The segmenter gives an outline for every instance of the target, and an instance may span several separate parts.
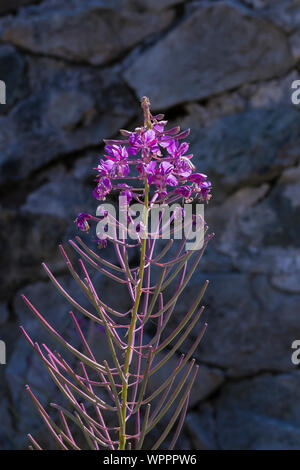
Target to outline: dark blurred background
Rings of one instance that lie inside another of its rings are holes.
[[[195,1],[165,0],[0,0],[0,78],[7,84],[7,105],[0,105],[0,276],[0,338],[7,344],[7,365],[0,365],[0,448],[5,449],[27,448],[27,432],[41,432],[42,425],[25,394],[24,384],[30,382],[44,404],[53,400],[56,390],[49,383],[46,372],[20,334],[18,324],[23,323],[35,338],[41,328],[19,299],[22,291],[68,335],[67,305],[46,279],[40,264],[44,259],[67,287],[70,280],[56,246],[77,234],[73,221],[79,211],[95,211],[96,203],[91,194],[95,167],[103,149],[102,138],[118,136],[118,128],[132,128],[140,122],[139,97],[149,95],[154,111],[165,112],[171,126],[176,122],[191,129],[190,141],[197,169],[208,174],[213,183],[213,198],[206,210],[206,218],[215,235],[188,289],[188,296],[197,293],[204,278],[211,280],[205,299],[208,330],[196,356],[201,366],[183,434],[178,445],[184,449],[295,449],[300,448],[300,374],[291,359],[293,341],[300,338],[300,244],[299,233],[300,211],[300,107],[291,103],[291,83],[300,78],[300,2],[295,0]],[[102,279],[106,297],[115,297],[115,286]],[[177,308],[178,319],[187,309],[183,300]],[[127,300],[120,295],[117,301],[123,306]]]

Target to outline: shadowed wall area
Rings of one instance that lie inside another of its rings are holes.
[[[57,391],[40,362],[21,335],[18,325],[23,324],[35,339],[48,341],[48,337],[21,301],[20,294],[24,294],[70,338],[72,334],[67,302],[59,296],[42,271],[41,263],[44,259],[67,288],[76,294],[58,250],[58,244],[78,234],[73,220],[80,211],[95,213],[97,203],[92,196],[94,172],[103,149],[102,138],[117,137],[119,128],[133,128],[141,122],[139,99],[143,94],[149,96],[154,111],[165,112],[171,126],[174,121],[191,130],[190,142],[195,164],[213,182],[213,197],[206,209],[206,221],[215,234],[187,290],[187,296],[195,297],[205,279],[211,280],[204,301],[208,330],[196,353],[200,368],[183,432],[177,447],[183,449],[300,449],[300,372],[291,360],[293,340],[300,339],[300,165],[300,105],[291,104],[292,82],[300,78],[300,0],[193,1],[152,0],[1,0],[0,5],[0,79],[6,83],[6,105],[0,105],[0,339],[6,343],[7,365],[0,365],[0,449],[23,449],[28,447],[27,432],[44,435],[43,425],[25,392],[24,385],[30,383],[43,404],[54,401]],[[115,285],[100,276],[105,298],[113,298],[124,310],[127,300],[122,291],[116,296]],[[186,311],[186,302],[183,298],[177,305],[175,323]],[[93,338],[100,355],[105,353],[98,329]]]

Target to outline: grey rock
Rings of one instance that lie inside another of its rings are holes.
[[[241,189],[226,199],[224,203],[213,207],[206,211],[206,220],[211,228],[217,234],[213,242],[216,251],[230,258],[235,268],[246,272],[259,273],[261,271],[263,264],[258,256],[259,253],[266,260],[267,247],[263,246],[268,225],[275,224],[277,218],[276,213],[270,205],[267,196],[269,190],[269,186],[265,184],[257,188],[245,188]],[[274,268],[274,264],[272,264],[272,271]],[[265,268],[262,272],[267,272]]]
[[[217,390],[221,386],[224,381],[224,375],[221,370],[214,368],[210,368],[204,365],[200,364],[198,373],[195,380],[191,391],[189,404],[189,408],[193,408],[198,403],[204,400]],[[165,366],[161,367],[156,373],[152,375],[148,383],[147,389],[149,394],[155,392],[169,377],[171,372],[173,372],[178,364],[178,357],[176,355],[169,359]],[[155,364],[161,361],[165,356],[166,352],[162,351],[156,355],[156,359]],[[175,379],[175,383],[178,383],[181,374],[177,374],[179,378]]]
[[[16,447],[16,442],[14,438],[15,432],[13,423],[11,405],[8,399],[2,399],[0,403],[1,424],[0,435],[0,450],[14,450]]]
[[[0,239],[3,250],[2,259],[6,266],[5,276],[1,286],[0,293],[5,299],[18,285],[34,281],[44,275],[40,265],[42,261],[49,262],[56,272],[66,270],[67,266],[59,252],[58,245],[62,243],[67,247],[69,239],[74,239],[78,234],[88,246],[102,256],[114,263],[117,261],[113,246],[109,243],[103,253],[96,247],[96,223],[90,224],[91,229],[89,234],[81,233],[74,222],[79,213],[86,212],[96,215],[96,210],[99,204],[92,196],[92,191],[95,184],[93,180],[99,155],[95,152],[88,152],[76,161],[73,169],[66,170],[62,165],[58,165],[41,174],[38,186],[34,189],[22,200],[19,208],[2,210],[0,214],[0,220],[1,234]],[[119,286],[119,296],[115,296],[115,284],[103,279],[103,293],[108,302],[112,299],[121,311],[128,305],[129,297],[126,289]],[[136,256],[132,249],[128,259]],[[14,227],[12,234],[6,227]],[[76,253],[70,248],[73,255]]]
[[[0,216],[0,224],[1,230],[0,241],[2,249],[1,261],[5,267],[5,275],[1,284],[0,295],[6,300],[13,290],[21,284],[28,281],[37,279],[41,274],[41,268],[40,263],[44,260],[51,260],[59,270],[63,265],[58,255],[58,245],[61,241],[66,231],[68,224],[65,219],[58,219],[57,217],[46,215],[39,215],[38,217],[34,214],[30,215],[25,213],[21,214],[15,210],[2,210]],[[15,227],[11,232],[6,229],[9,227]]]
[[[12,46],[6,45],[2,45],[0,48],[0,66],[1,74],[0,79],[6,84],[6,104],[0,104],[0,114],[5,114],[17,101],[26,96],[29,90],[25,70],[25,61],[22,55],[15,50]]]
[[[139,96],[148,95],[155,109],[168,107],[188,101],[206,98],[214,94],[228,90],[247,82],[266,79],[283,73],[289,69],[293,62],[287,39],[278,29],[269,22],[242,8],[222,1],[214,4],[200,4],[198,9],[175,28],[158,44],[149,49],[134,61],[133,65],[128,68],[124,75],[130,86],[134,88]],[[172,77],[172,84],[166,77]]]
[[[102,327],[93,323],[80,313],[55,289],[51,282],[39,282],[27,286],[17,293],[14,300],[14,309],[18,317],[18,321],[25,329],[33,341],[38,341],[42,349],[44,342],[52,351],[57,350],[77,371],[80,366],[79,360],[70,354],[67,349],[54,339],[28,308],[21,298],[21,292],[25,295],[51,326],[55,328],[71,345],[82,351],[79,336],[69,314],[71,308],[74,312],[82,330],[97,361],[101,363],[105,360],[112,364],[109,346]],[[56,403],[64,405],[63,395],[58,391],[47,370],[40,359],[32,350],[24,338],[20,337],[15,345],[14,350],[5,371],[6,379],[9,386],[12,398],[12,407],[18,417],[15,446],[19,449],[24,447],[27,440],[26,435],[29,431],[38,436],[38,441],[54,448],[52,443],[47,442],[47,432],[24,390],[24,385],[29,384],[32,390],[36,393],[37,397],[49,413],[49,403]],[[60,276],[56,278],[68,293],[81,305],[97,315],[93,307],[78,287],[71,276]],[[101,298],[107,300],[102,291],[109,292],[110,301],[112,296],[111,284],[107,287],[101,274],[90,275],[93,282]],[[113,306],[125,308],[125,302],[120,290],[120,294]]]
[[[0,325],[6,322],[9,316],[9,313],[7,304],[3,303],[0,303]]]
[[[78,158],[74,163],[74,166],[72,170],[72,173],[76,179],[82,182],[92,182],[94,187],[94,180],[95,172],[94,168],[96,167],[99,162],[100,156],[98,151],[89,151],[84,154],[82,158]]]
[[[28,346],[25,339],[21,338],[17,344],[16,349],[7,367],[6,376],[12,395],[12,408],[17,417],[17,423],[15,432],[14,449],[23,449],[30,445],[26,434],[31,433],[36,437],[46,433],[43,423],[25,388],[25,384],[29,384],[31,389],[35,394],[38,399],[48,412],[50,411],[48,404],[50,402],[57,402],[62,404],[62,399],[58,396],[56,387],[42,362]],[[31,335],[34,332],[30,331]]]
[[[166,28],[174,18],[174,13],[170,10],[158,12],[140,12],[134,9],[122,8],[110,8],[106,2],[100,3],[94,0],[87,0],[83,3],[79,0],[71,0],[65,8],[59,0],[49,2],[42,2],[40,5],[21,10],[17,17],[5,19],[0,24],[0,36],[2,40],[40,54],[57,57],[76,62],[87,62],[95,65],[99,65],[115,59],[148,36]]]
[[[47,174],[48,182],[42,185],[34,191],[29,194],[25,203],[21,207],[21,211],[25,213],[36,214],[46,214],[67,220],[69,220],[70,226],[75,227],[72,223],[76,217],[81,212],[90,212],[95,213],[97,205],[97,201],[93,199],[91,187],[85,185],[83,181],[74,177],[71,172],[67,173],[62,167],[50,172]],[[93,171],[92,166],[89,168],[91,175]]]
[[[256,373],[263,370],[278,371],[284,371],[293,368],[291,361],[291,343],[300,336],[300,331],[297,312],[300,294],[291,296],[272,288],[267,278],[263,275],[257,276],[252,280],[249,275],[237,273],[198,273],[192,278],[185,292],[176,304],[176,313],[172,320],[172,328],[176,325],[196,296],[205,279],[209,279],[210,284],[202,303],[205,307],[202,318],[191,334],[179,349],[185,353],[192,345],[195,338],[199,333],[204,321],[208,322],[208,328],[194,355],[200,362],[222,369],[230,376],[239,377]]]
[[[199,126],[210,127],[214,124],[217,119],[225,116],[235,114],[244,111],[246,106],[246,100],[237,91],[232,93],[226,93],[208,99],[205,104],[193,103],[195,102],[189,103],[184,107],[185,119],[189,120],[189,117],[193,116],[193,122]]]
[[[299,372],[274,376],[267,374],[237,383],[227,384],[216,404],[217,415],[216,424],[218,438],[222,449],[273,450],[295,450],[299,448],[300,428],[300,411],[297,399],[300,382]]]
[[[189,406],[192,408],[198,403],[208,398],[221,387],[224,381],[224,374],[221,370],[214,368],[210,368],[201,364],[199,367],[199,371],[197,375],[191,391],[190,402]]]
[[[299,278],[299,271],[288,274],[281,274],[272,276],[271,281],[271,283],[274,287],[291,294],[297,293],[298,294],[300,293]],[[300,257],[299,256],[299,251],[296,256]]]
[[[35,324],[34,331],[41,331],[43,337],[50,337],[46,329],[42,328],[38,320],[30,310],[21,297],[23,293],[31,302],[45,317],[49,323],[54,323],[54,327],[59,328],[62,332],[71,326],[72,322],[68,312],[70,304],[49,281],[44,281],[28,285],[16,294],[14,301],[14,308],[18,317],[18,321],[26,327],[30,328]],[[71,276],[64,275],[57,278],[59,282],[63,285],[68,292],[78,298],[79,304],[82,300],[87,307],[88,303],[83,294]]]
[[[260,9],[267,6],[271,4],[272,0],[242,0],[246,5],[252,7],[256,9]]]
[[[215,368],[210,368],[204,365],[200,364],[198,373],[191,391],[188,409],[192,409],[201,402],[218,390],[224,381],[224,375],[222,371]],[[150,396],[164,384],[178,365],[179,358],[176,354],[169,359],[165,365],[152,375],[148,381],[146,391],[146,396]],[[157,429],[154,430],[149,437],[149,442],[155,442],[154,438],[158,439],[172,417],[175,410],[178,404],[179,398],[176,401],[169,409],[160,422]],[[181,433],[181,437],[174,449],[189,449],[191,445],[187,442],[185,434]],[[155,355],[153,366],[163,360],[167,351],[163,351]],[[183,375],[182,370],[176,377],[172,385],[172,390],[176,390],[175,389]],[[163,395],[162,393],[152,401],[152,409],[154,409]],[[167,438],[163,448],[168,448],[168,444],[170,444],[173,432]],[[202,413],[206,421],[206,413]]]
[[[211,405],[205,403],[196,411],[188,413],[185,426],[186,430],[190,437],[192,444],[192,449],[201,450],[212,450],[217,449],[217,443],[215,437],[215,423],[213,413],[213,409]]]
[[[8,321],[0,325],[0,340],[5,343],[5,364],[1,365],[0,370],[0,381],[1,385],[0,396],[0,402],[4,398],[10,399],[7,388],[6,383],[6,370],[16,346],[17,341],[20,336],[19,325],[10,317]]]
[[[2,0],[0,8],[0,14],[6,14],[14,11],[20,8],[21,7],[26,6],[30,4],[38,3],[39,0]]]
[[[300,271],[300,250],[298,241],[294,235],[295,224],[299,216],[300,199],[299,194],[300,167],[298,165],[283,172],[276,189],[274,192],[273,205],[277,210],[277,220],[279,220],[281,211],[284,215],[284,220],[281,220],[279,229],[277,229],[277,240],[273,246],[266,248],[265,261],[265,270],[271,274],[271,283],[277,288],[290,293],[300,293],[299,281]],[[284,206],[278,204],[278,200],[282,200]],[[262,247],[260,252],[264,253]],[[273,263],[270,254],[272,253]]]
[[[48,403],[59,400],[59,395],[55,385],[41,360],[30,347],[24,337],[19,332],[19,338],[14,351],[6,369],[6,375],[11,393],[14,411],[18,415],[16,448],[24,448],[28,440],[27,435],[28,431],[33,434],[42,432],[43,428],[42,421],[30,399],[28,394],[25,390],[25,384],[29,385],[40,401],[49,411]],[[59,332],[69,340],[71,336],[69,332],[73,329],[71,319],[68,313],[68,305],[65,299],[59,295],[55,288],[49,283],[41,282],[28,286],[17,293],[14,304],[19,324],[22,324],[33,340],[58,350],[62,353],[63,349],[53,341],[52,337],[28,308],[20,297],[23,292],[51,325],[58,328]]]
[[[198,333],[204,320],[208,322],[208,329],[195,354],[198,360],[219,368],[225,368],[227,373],[234,376],[239,376],[265,370],[283,371],[291,368],[290,349],[293,340],[300,335],[297,312],[299,297],[299,287],[300,255],[295,228],[299,216],[298,193],[299,167],[285,170],[276,188],[271,191],[268,185],[252,188],[245,188],[236,192],[218,207],[208,207],[206,218],[212,230],[216,232],[215,239],[210,242],[213,246],[214,256],[201,261],[199,267],[176,306],[171,326],[175,326],[186,312],[199,291],[205,279],[210,279],[210,284],[202,302],[207,307],[204,312],[202,322],[195,328],[194,337]],[[180,348],[184,352],[191,346],[192,338]],[[218,258],[221,253],[219,264],[213,261]],[[175,291],[170,286],[169,296]],[[222,273],[222,261],[226,267]]]
[[[298,62],[300,58],[300,37],[299,30],[296,30],[290,37],[290,41],[291,51],[293,56],[295,60],[296,61]]]
[[[279,104],[267,109],[253,109],[217,119],[210,127],[204,127],[197,123],[197,114],[192,113],[182,119],[181,124],[183,128],[191,127],[191,133],[189,137],[191,151],[194,155],[193,161],[198,170],[207,174],[213,183],[214,189],[213,198],[222,199],[227,191],[232,191],[243,185],[256,184],[267,181],[279,175],[284,168],[294,165],[299,159],[298,144],[300,137],[299,129],[300,115],[298,108],[294,106]]]
[[[268,3],[265,8],[262,12],[263,16],[270,19],[274,23],[276,24],[289,34],[300,26],[300,5],[299,0],[284,0],[286,1],[278,0],[274,0]]]
[[[299,73],[295,70],[294,70],[283,78],[271,80],[257,84],[253,85],[246,85],[243,91],[246,91],[245,88],[253,88],[249,101],[252,107],[265,108],[270,108],[280,103],[285,104],[291,101],[291,95],[294,90],[292,90],[291,85],[295,80],[299,80]]]
[[[30,173],[63,154],[70,154],[90,146],[98,146],[102,138],[111,136],[131,118],[136,113],[136,104],[126,86],[119,81],[118,75],[111,70],[99,71],[94,69],[81,67],[69,68],[60,63],[50,60],[37,60],[33,59],[31,63],[30,80],[34,93],[14,107],[8,115],[0,118],[1,125],[4,129],[0,139],[1,156],[0,160],[1,174],[0,183],[27,177]]]
[[[217,251],[229,257],[234,266],[238,270],[255,274],[262,273],[270,275],[277,279],[277,286],[280,278],[284,281],[285,276],[294,277],[292,292],[296,288],[300,270],[300,258],[299,241],[296,235],[295,227],[299,218],[299,166],[285,171],[275,187],[270,192],[270,188],[267,184],[257,188],[245,188],[238,191],[219,206],[212,207],[207,213],[207,222],[217,234],[217,239],[214,243]]]
[[[14,306],[18,318],[18,322],[23,325],[33,341],[38,341],[40,345],[44,343],[53,350],[57,350],[67,361],[75,367],[79,367],[78,361],[68,353],[68,351],[52,338],[51,334],[46,330],[21,299],[20,294],[23,293],[53,327],[73,346],[80,349],[79,337],[69,314],[71,308],[74,312],[84,333],[91,340],[90,344],[91,348],[96,344],[95,354],[99,361],[103,360],[103,356],[105,349],[107,358],[108,345],[106,344],[103,331],[97,327],[91,330],[90,322],[77,312],[55,288],[50,282],[39,282],[23,288],[15,297]],[[29,384],[39,400],[49,412],[49,403],[64,404],[64,400],[41,360],[28,345],[26,339],[22,336],[18,341],[6,369],[6,377],[10,388],[14,412],[18,415],[16,448],[24,448],[27,441],[27,432],[38,433],[39,439],[46,440],[47,432],[38,414],[24,390],[25,384]],[[69,276],[58,277],[58,281],[62,284],[69,294],[75,298],[80,304],[92,310],[84,296]],[[102,344],[102,349],[97,346],[97,342]]]
[[[189,438],[182,432],[181,432],[175,445],[174,450],[191,450],[191,443]]]
[[[215,235],[210,241],[206,247],[201,259],[199,267],[203,272],[226,272],[234,270],[234,265],[231,259],[230,254],[226,253],[222,253],[218,248],[219,237]],[[205,213],[205,219],[209,226],[209,232],[216,231],[219,227],[216,223],[216,217],[214,217],[213,207],[207,206]],[[178,249],[178,242],[175,241],[172,246],[162,260],[164,262],[172,260],[176,257]],[[161,243],[162,244],[157,244],[157,249],[155,256],[159,255],[165,244]],[[160,272],[153,270],[153,275],[155,280],[157,280]]]
[[[110,7],[116,9],[131,9],[135,10],[139,12],[148,11],[160,11],[170,7],[178,5],[186,2],[186,0],[163,0],[159,2],[153,2],[150,0],[112,0],[110,3]],[[102,0],[103,4],[105,4],[105,0]]]
[[[163,421],[153,428],[151,432],[146,435],[144,442],[143,449],[147,450],[151,450],[156,442],[161,436],[164,431],[168,421]],[[191,443],[189,437],[185,432],[181,432],[175,445],[174,450],[191,450]],[[159,450],[169,450],[170,444],[171,444],[175,429],[176,429],[176,425],[166,438],[164,442],[160,445]]]

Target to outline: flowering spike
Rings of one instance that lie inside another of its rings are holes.
[[[176,314],[177,301],[183,293],[196,269],[207,244],[213,234],[207,235],[208,228],[201,216],[192,214],[177,247],[172,253],[178,231],[178,222],[184,218],[193,201],[208,202],[211,196],[211,184],[206,175],[197,171],[192,161],[193,156],[186,141],[190,131],[176,126],[169,129],[163,114],[152,115],[150,108],[150,100],[143,96],[141,103],[145,122],[132,131],[122,129],[120,133],[123,138],[104,140],[104,153],[97,163],[94,196],[98,201],[104,201],[114,193],[120,197],[119,210],[120,220],[108,211],[105,204],[98,207],[97,216],[82,211],[75,220],[78,229],[85,233],[89,232],[91,223],[97,223],[95,246],[104,250],[112,243],[116,261],[100,256],[79,237],[68,242],[79,257],[78,271],[61,244],[60,251],[71,275],[89,303],[88,309],[71,296],[43,262],[43,267],[52,283],[76,311],[76,315],[71,311],[72,325],[80,341],[80,347],[75,347],[61,335],[38,311],[24,295],[24,301],[53,338],[61,344],[75,360],[65,359],[63,354],[51,350],[46,344],[40,345],[34,342],[21,325],[21,329],[27,341],[47,369],[51,378],[69,405],[68,410],[60,404],[50,403],[61,423],[61,427],[49,415],[27,385],[27,389],[56,446],[63,450],[80,448],[121,450],[143,448],[145,437],[150,436],[154,427],[162,421],[172,405],[174,411],[168,423],[164,423],[164,431],[152,445],[153,449],[159,449],[172,431],[173,435],[169,448],[173,449],[180,434],[188,408],[190,392],[198,370],[193,357],[206,329],[206,324],[200,330],[186,354],[181,354],[175,367],[169,371],[170,358],[175,357],[200,320],[204,308],[200,304],[208,284],[207,280],[198,295],[174,328],[166,330],[172,316]],[[96,272],[128,291],[129,310],[122,312],[103,302],[95,276]],[[98,359],[89,336],[84,331],[94,323],[98,342],[105,336],[108,347],[106,356]],[[153,376],[162,368],[168,369],[168,378],[150,394],[149,390]],[[202,231],[193,250],[185,249],[185,245],[199,220]],[[170,240],[157,252],[156,247],[164,237],[167,224],[170,228]],[[133,209],[136,202],[142,204],[141,219],[135,221]],[[149,221],[157,206],[161,211],[155,223],[150,225]],[[150,321],[154,324],[154,335],[146,338],[147,326]],[[31,449],[42,449],[33,436],[29,435]],[[170,214],[166,210],[173,202],[179,205]],[[134,243],[126,241],[127,235],[134,233]],[[154,282],[152,272],[155,268],[159,273]],[[106,225],[102,234],[97,227]]]

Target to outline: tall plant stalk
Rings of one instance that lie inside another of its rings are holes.
[[[109,242],[113,245],[116,257],[116,264],[98,254],[79,237],[69,243],[79,256],[80,273],[76,270],[64,247],[59,247],[71,275],[88,300],[89,307],[83,306],[67,292],[44,263],[44,269],[55,287],[69,302],[77,313],[71,312],[71,317],[81,342],[81,348],[73,346],[54,329],[24,295],[25,302],[47,330],[78,362],[79,369],[66,360],[63,355],[33,341],[28,332],[21,328],[30,345],[43,362],[54,382],[70,406],[50,404],[58,413],[61,424],[49,414],[27,385],[27,389],[56,446],[64,450],[82,448],[82,438],[88,448],[96,450],[102,449],[121,450],[132,448],[142,449],[152,430],[172,411],[172,417],[165,423],[163,433],[152,444],[152,449],[160,448],[175,427],[169,448],[174,448],[181,431],[188,408],[189,397],[198,369],[193,356],[204,333],[206,325],[199,329],[186,354],[180,354],[176,366],[170,369],[170,360],[174,359],[186,340],[191,340],[204,308],[199,306],[208,284],[207,280],[183,318],[175,320],[175,327],[170,328],[170,321],[176,314],[176,304],[190,280],[212,235],[207,235],[207,227],[202,217],[193,213],[175,251],[172,237],[156,254],[157,245],[168,226],[170,237],[178,235],[177,221],[185,217],[186,205],[191,206],[191,201],[209,202],[211,185],[204,174],[195,172],[185,139],[190,131],[181,131],[178,126],[165,130],[167,122],[163,120],[163,115],[151,115],[149,98],[143,97],[144,125],[133,132],[122,130],[123,140],[105,140],[105,160],[99,160],[97,184],[93,194],[97,200],[104,201],[112,191],[120,192],[122,210],[126,209],[126,221],[120,221],[102,205],[95,215],[80,213],[76,220],[78,228],[87,233],[90,222],[97,222],[97,246],[105,250]],[[126,286],[132,306],[128,311],[123,312],[103,302],[90,268],[120,285]],[[77,318],[77,314],[98,326],[99,337],[105,333],[109,349],[107,357],[97,357],[90,342]],[[190,252],[185,246],[195,226],[199,228],[199,221],[204,233]],[[151,386],[154,377],[163,367],[168,369],[168,378],[153,390]],[[137,222],[132,216],[131,201],[139,203],[143,209],[143,218]],[[161,211],[154,227],[148,224],[158,202]],[[139,266],[132,265],[130,252],[139,250]],[[32,449],[43,449],[37,438],[29,435]],[[155,332],[149,338],[148,323],[156,324]],[[125,236],[135,227],[134,242]],[[179,203],[172,212],[168,212],[169,205]],[[106,231],[100,230],[106,224]]]
[[[139,277],[137,283],[137,287],[136,298],[133,309],[131,322],[128,335],[128,344],[126,349],[124,369],[124,382],[122,388],[122,425],[120,428],[120,439],[119,450],[124,450],[126,442],[126,415],[127,405],[128,383],[128,376],[129,372],[130,358],[133,349],[134,335],[135,328],[137,320],[137,315],[141,298],[144,275],[146,248],[146,238],[143,238],[141,246]],[[146,177],[145,179],[145,199],[144,203],[145,207],[144,212],[144,225],[147,231],[148,223],[148,215],[149,193],[149,187]]]

